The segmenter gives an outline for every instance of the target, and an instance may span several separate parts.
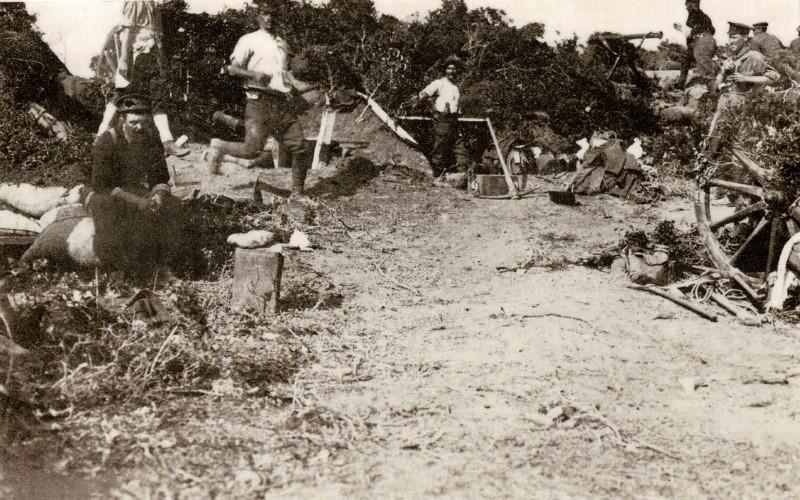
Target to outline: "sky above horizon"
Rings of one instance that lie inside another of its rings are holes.
[[[545,40],[551,42],[576,35],[582,39],[596,31],[631,33],[663,31],[666,38],[678,42],[684,42],[683,36],[671,27],[674,22],[685,22],[686,14],[683,0],[465,0],[470,9],[485,6],[504,10],[515,25],[521,26],[531,22],[545,23]],[[98,52],[108,32],[116,23],[120,16],[122,2],[117,0],[42,0],[26,2],[29,10],[37,15],[39,27],[56,54],[63,59],[72,73],[83,76],[90,76],[89,61]],[[769,21],[771,31],[787,45],[797,34],[795,30],[800,23],[800,0],[703,0],[702,6],[716,27],[718,44],[727,41],[727,20],[751,24],[760,21]],[[442,5],[440,0],[373,0],[378,12],[405,19],[417,12],[422,16]],[[225,8],[239,8],[248,3],[244,0],[187,0],[190,11],[215,13]],[[650,41],[644,46],[651,49],[657,45],[657,41]]]

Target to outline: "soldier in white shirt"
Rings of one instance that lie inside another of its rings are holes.
[[[251,159],[259,155],[268,136],[277,137],[292,155],[292,194],[302,195],[307,169],[303,132],[298,121],[298,111],[293,102],[292,92],[293,79],[288,71],[289,48],[284,40],[270,33],[274,14],[269,6],[263,4],[258,7],[257,15],[259,30],[245,35],[240,38],[231,56],[231,64],[223,69],[230,75],[242,78],[247,101],[245,111],[245,137],[243,142],[230,142],[212,138],[206,158],[209,173],[219,174],[219,164],[223,155],[227,154],[235,157]]]
[[[442,176],[453,163],[453,152],[458,136],[458,123],[460,92],[454,81],[462,60],[453,55],[445,61],[445,76],[432,82],[421,91],[418,96],[419,100],[433,99],[433,124],[434,144],[431,156],[431,165],[434,178]]]

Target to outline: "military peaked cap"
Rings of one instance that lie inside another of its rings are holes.
[[[117,111],[122,114],[130,113],[147,114],[151,112],[151,108],[149,99],[143,95],[135,94],[130,94],[122,96],[116,100]]]
[[[751,26],[741,23],[728,21],[729,26],[728,35],[748,35],[752,28]]]

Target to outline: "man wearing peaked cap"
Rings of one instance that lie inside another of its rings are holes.
[[[751,41],[751,45],[752,49],[757,50],[763,54],[772,65],[778,65],[782,59],[785,49],[781,41],[774,35],[767,32],[768,24],[766,21],[753,24],[754,35]]]
[[[723,64],[720,72],[716,80],[717,88],[721,91],[712,125],[708,133],[707,144],[704,152],[709,158],[713,158],[720,152],[721,140],[715,125],[719,116],[727,110],[736,108],[744,104],[752,93],[779,80],[781,76],[776,69],[769,64],[765,56],[760,52],[752,49],[749,44],[749,38],[750,26],[734,22],[729,22],[729,41],[730,56]]]
[[[150,104],[146,96],[130,94],[116,100],[117,111],[122,117],[121,122],[110,128],[99,136],[93,147],[92,191],[99,194],[109,194],[116,190],[121,190],[139,196],[153,196],[157,192],[169,192],[168,182],[169,175],[163,153],[164,149],[154,128],[150,114],[151,110]],[[164,200],[159,197],[159,202]]]
[[[738,35],[749,36],[749,34],[752,29],[752,27],[743,23],[728,21],[729,26],[728,35]]]

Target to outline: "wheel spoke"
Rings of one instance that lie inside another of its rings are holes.
[[[767,205],[763,202],[759,202],[749,206],[722,219],[713,223],[709,226],[712,231],[714,231],[730,223],[740,221],[754,214],[764,210]]]
[[[756,163],[742,150],[734,150],[733,153],[734,158],[741,167],[748,171],[757,181],[761,186],[765,186],[765,180],[768,176],[767,171]]]
[[[800,232],[800,226],[794,219],[790,218],[786,220],[786,226],[790,237],[797,233],[798,232]]]
[[[780,218],[776,217],[773,217],[771,223],[771,227],[767,263],[765,270],[762,276],[762,280],[766,281],[769,274],[775,264],[777,256],[781,224],[780,226]]]
[[[756,197],[763,198],[764,194],[764,190],[760,187],[728,181],[720,179],[710,179],[708,182],[709,185],[728,189],[736,191]]]
[[[742,245],[731,258],[730,262],[732,265],[741,257],[744,252],[760,233],[765,229],[769,222],[765,217],[758,224]]]
[[[787,268],[791,270],[800,276],[800,257],[793,253],[792,253],[789,258],[787,262]]]

